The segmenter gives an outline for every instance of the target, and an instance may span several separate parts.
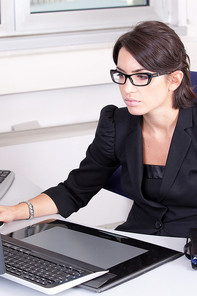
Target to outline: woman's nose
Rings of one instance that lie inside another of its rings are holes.
[[[135,92],[137,88],[135,85],[133,85],[129,78],[127,78],[125,84],[123,85],[125,89],[126,92]]]

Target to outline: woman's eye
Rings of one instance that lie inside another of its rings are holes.
[[[117,76],[120,78],[124,78],[124,75],[121,73],[117,73]]]
[[[138,79],[143,80],[147,80],[148,76],[145,74],[138,74],[137,77]]]

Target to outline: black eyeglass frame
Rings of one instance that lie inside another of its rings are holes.
[[[121,72],[115,69],[111,69],[110,72],[111,77],[113,82],[120,85],[124,85],[126,82],[127,78],[129,79],[131,83],[135,86],[139,86],[140,87],[145,86],[149,84],[150,84],[151,81],[153,77],[156,77],[168,74],[170,74],[170,72],[165,72],[161,73],[157,72],[158,73],[141,72],[132,74],[129,75]],[[139,75],[139,74],[143,75],[147,75],[148,79],[147,83],[142,85],[141,84],[139,85],[134,83],[132,77],[132,76]],[[113,74],[115,73],[118,73],[124,76],[125,78],[125,79],[124,83],[120,83],[114,80]]]

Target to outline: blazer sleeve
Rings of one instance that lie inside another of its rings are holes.
[[[56,186],[48,189],[43,192],[50,196],[57,206],[60,215],[67,217],[86,205],[89,201],[105,184],[111,175],[119,165],[119,163],[115,155],[115,131],[114,114],[117,108],[116,106],[110,105],[103,108],[101,112],[100,117],[94,139],[92,143],[88,148],[85,157],[80,164],[79,168],[72,170],[67,179]]]

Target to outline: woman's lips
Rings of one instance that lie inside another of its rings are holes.
[[[139,100],[131,99],[126,98],[125,101],[126,105],[129,106],[133,107],[137,106],[140,102]]]

